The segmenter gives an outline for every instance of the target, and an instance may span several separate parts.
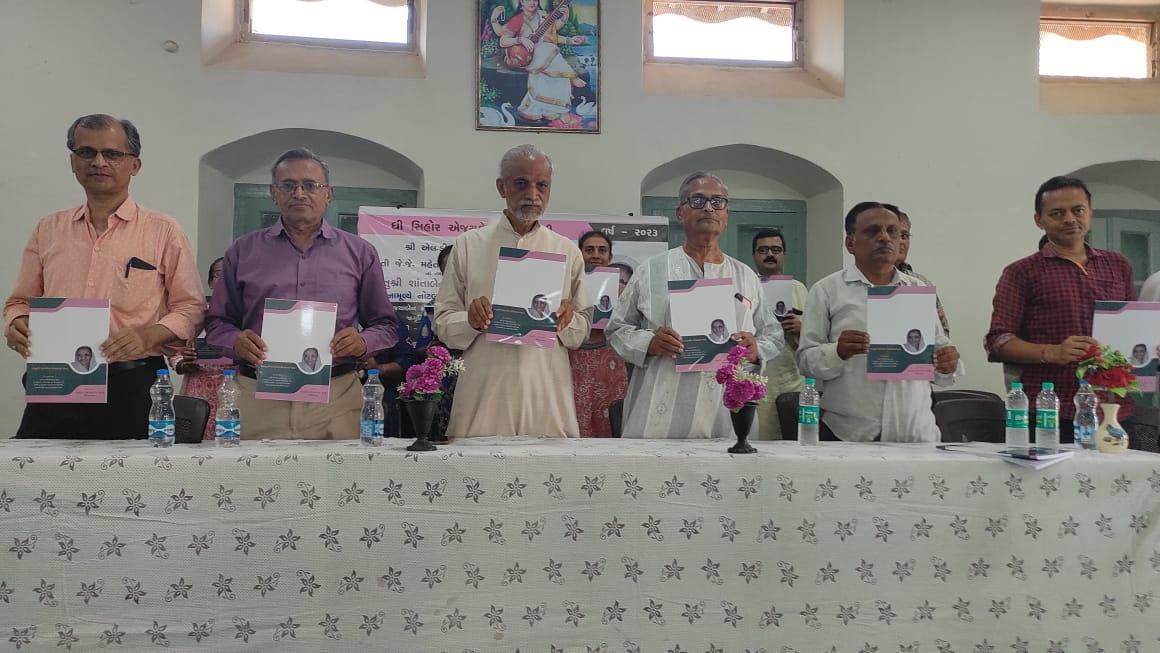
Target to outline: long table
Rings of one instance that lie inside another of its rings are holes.
[[[154,449],[139,443],[0,442],[0,643],[16,650],[172,649],[255,650],[517,651],[851,653],[1143,653],[1160,650],[1160,457],[1135,451],[1119,456],[1084,454],[1037,472],[987,456],[939,451],[928,445],[756,443],[757,455],[731,456],[722,441],[546,440],[478,439],[424,454],[407,454],[402,440],[374,450],[347,443],[245,443],[235,450],[201,446]]]

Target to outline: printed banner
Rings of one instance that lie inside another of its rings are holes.
[[[731,335],[737,332],[737,312],[734,286],[731,278],[668,281],[669,299],[672,328],[681,335],[684,350],[676,359],[677,372],[693,372],[714,371],[725,363],[729,351],[735,343],[731,339]]]
[[[880,381],[919,380],[932,381],[934,377],[933,355],[936,341],[936,289],[931,286],[876,286],[868,289],[867,304],[867,328],[871,343],[867,361],[867,379]]]
[[[615,267],[589,267],[587,272],[585,286],[589,301],[593,306],[592,330],[601,330],[605,328],[612,313],[619,304],[619,293],[620,269]]]
[[[486,339],[492,342],[548,349],[556,347],[557,311],[560,305],[567,266],[567,256],[562,254],[501,247],[497,264],[492,302],[493,318],[486,332]]]
[[[107,403],[108,364],[100,352],[100,344],[109,337],[110,321],[110,307],[108,299],[48,298],[30,298],[29,328],[31,333],[31,351],[26,370],[26,402],[31,403]]]
[[[335,333],[337,304],[331,303],[276,299],[267,298],[265,304],[261,337],[267,345],[267,358],[257,370],[257,385],[255,397],[259,399],[328,403],[332,361],[330,343]]]
[[[360,207],[358,233],[375,247],[379,254],[389,297],[400,319],[408,325],[412,337],[418,345],[430,339],[433,314],[426,311],[426,307],[433,305],[441,280],[437,260],[438,252],[463,233],[483,226],[503,217],[501,212],[461,210],[437,210],[384,207]],[[543,225],[575,241],[584,233],[594,230],[604,233],[612,241],[614,254],[612,264],[634,270],[650,257],[667,251],[669,238],[668,219],[662,216],[640,216],[581,214],[548,214],[542,221]]]
[[[1101,343],[1119,350],[1129,361],[1137,378],[1140,392],[1155,392],[1157,388],[1158,361],[1156,357],[1156,349],[1160,341],[1160,302],[1124,302],[1096,301],[1092,331],[1093,337]]]

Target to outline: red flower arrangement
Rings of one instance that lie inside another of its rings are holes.
[[[1080,362],[1076,372],[1077,378],[1085,380],[1094,388],[1103,390],[1122,398],[1130,391],[1138,391],[1138,382],[1130,364],[1121,352],[1108,346],[1091,345]]]

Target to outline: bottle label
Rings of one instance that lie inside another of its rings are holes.
[[[375,436],[379,438],[384,437],[384,420],[378,418],[375,422]]]
[[[1036,411],[1036,428],[1041,429],[1058,430],[1058,410],[1041,409]]]
[[[240,439],[240,420],[222,420],[218,419],[215,424],[215,436],[219,439]]]
[[[368,441],[381,436],[381,427],[376,428],[376,420],[360,420],[360,439]]]
[[[175,437],[175,420],[150,420],[148,425],[149,439],[166,439]]]
[[[1028,410],[1024,409],[1006,409],[1006,428],[1012,428],[1027,429],[1029,425]]]
[[[820,408],[817,406],[799,406],[799,410],[798,421],[800,425],[817,425],[819,421]]]

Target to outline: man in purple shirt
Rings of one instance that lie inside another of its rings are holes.
[[[222,275],[211,300],[206,323],[207,342],[239,362],[240,407],[244,422],[242,438],[341,439],[357,437],[362,399],[356,361],[393,346],[397,341],[396,315],[388,298],[378,254],[368,242],[333,227],[323,220],[332,197],[327,164],[305,148],[285,151],[272,166],[271,196],[282,212],[276,225],[238,238],[225,253]],[[335,334],[329,345],[333,360],[330,403],[326,404],[255,399],[255,370],[266,357],[267,347],[260,335],[266,298],[335,302],[338,307]]]

